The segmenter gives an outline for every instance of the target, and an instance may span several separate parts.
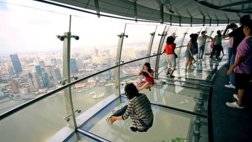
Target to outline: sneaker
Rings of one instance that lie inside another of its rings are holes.
[[[226,106],[230,107],[231,108],[243,109],[244,107],[239,106],[236,101],[234,102],[226,102]]]
[[[233,98],[237,101],[239,100],[238,96],[236,95],[238,94],[233,94]]]
[[[233,84],[229,84],[224,86],[227,88],[230,88],[235,89],[235,86]]]
[[[174,75],[170,75],[170,78],[175,78],[175,76]]]
[[[138,129],[135,127],[130,127],[130,130],[134,132],[137,132]]]

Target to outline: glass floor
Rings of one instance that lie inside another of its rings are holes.
[[[106,118],[112,114],[112,112],[118,109],[124,105],[124,103],[120,103],[120,99],[118,99],[105,108],[96,115],[82,125],[81,128],[82,130],[91,132],[92,133],[109,141],[124,142],[142,141],[159,142],[182,141],[195,141],[204,142],[208,140],[207,122],[206,118],[177,111],[172,110],[167,108],[153,105],[152,107],[154,115],[154,122],[152,128],[149,129],[148,132],[140,133],[135,133],[130,131],[129,128],[131,124],[130,118],[125,121],[119,121],[112,125],[107,125]],[[66,141],[71,142],[81,142],[90,141],[90,139],[85,136],[81,134],[76,134]]]

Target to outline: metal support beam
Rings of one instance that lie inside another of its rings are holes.
[[[76,36],[72,36],[71,33],[71,16],[70,14],[69,25],[69,32],[64,33],[64,36],[59,36],[57,37],[61,40],[64,40],[63,45],[63,76],[67,83],[69,83],[71,82],[70,71],[70,61],[71,51],[70,53],[71,45],[71,39],[72,37],[76,37],[79,38]],[[74,108],[73,105],[71,90],[71,86],[64,90],[65,101],[66,107],[67,116],[71,116],[73,121],[72,122],[74,123],[69,125],[75,129],[75,130],[77,129],[77,125],[76,121]]]
[[[230,19],[226,13],[224,13],[224,14],[227,19],[227,23],[229,24],[230,23]]]
[[[172,17],[171,13],[169,18],[170,22],[170,26],[172,26]]]
[[[205,21],[206,23],[205,18],[205,14],[203,17],[203,26],[205,26]]]
[[[162,33],[163,34],[159,34],[157,35],[161,36],[157,52],[157,54],[159,54],[162,52],[162,49],[165,38],[169,29],[169,27],[167,30],[167,24],[164,28],[164,29]],[[156,58],[155,73],[155,78],[158,79],[158,75],[159,65],[160,59],[160,55],[158,55]]]
[[[151,54],[153,43],[155,35],[157,28],[157,27],[156,25],[155,31],[151,33],[150,34],[151,38],[150,36],[150,41],[148,47],[147,56],[150,56]],[[145,62],[150,62],[150,58],[149,58],[145,60],[147,61]]]
[[[207,12],[207,16],[209,17],[209,26],[211,26],[212,22],[212,18]]]
[[[94,0],[94,2],[96,10],[97,16],[100,17],[100,13],[99,0]]]
[[[137,0],[135,0],[134,3],[134,16],[136,22],[137,20],[137,14],[138,16],[137,11]]]
[[[204,27],[205,25],[205,15],[201,9],[199,7],[199,11],[202,16],[202,21]]]
[[[217,15],[215,13],[215,15],[217,26],[219,26],[219,19]]]
[[[123,43],[125,36],[127,39],[128,35],[125,34],[126,29],[127,25],[128,24],[125,24],[123,33],[122,33],[119,35],[117,36],[119,37],[118,42],[117,53],[116,60],[116,62],[117,60],[116,65],[119,65],[124,61],[121,61],[121,57],[122,51]],[[121,87],[120,80],[120,73],[121,71],[120,66],[118,66],[116,73],[115,82],[115,86],[118,90],[118,94],[120,95],[121,94],[121,90],[120,85]]]
[[[182,18],[179,14],[179,26],[181,26]]]
[[[162,23],[163,25],[164,21],[164,4],[162,3],[160,3],[160,23]]]
[[[187,12],[190,18],[190,25],[192,28],[193,18],[193,17],[189,10],[187,8]]]

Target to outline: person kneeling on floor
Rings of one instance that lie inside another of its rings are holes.
[[[145,132],[150,128],[152,127],[153,121],[153,113],[151,108],[151,104],[149,100],[145,94],[143,94],[139,93],[137,87],[132,83],[125,85],[125,93],[129,101],[128,105],[125,106],[118,110],[111,116],[107,118],[107,122],[110,124],[112,124],[116,121],[121,120],[126,120],[129,116],[132,120],[132,126],[129,128],[134,132]]]

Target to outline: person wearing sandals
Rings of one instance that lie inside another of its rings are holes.
[[[139,93],[137,87],[132,83],[125,85],[125,93],[129,101],[128,104],[115,112],[109,117],[107,118],[107,122],[112,125],[115,122],[121,120],[125,120],[129,118],[130,117],[132,121],[132,126],[130,127],[131,131],[136,132],[145,132],[150,128],[152,127],[153,123],[153,113],[151,108],[151,104],[149,100],[145,94],[143,94]]]
[[[167,57],[168,66],[166,67],[168,68],[167,71],[166,75],[171,77],[172,78],[176,77],[173,74],[173,73],[175,69],[176,56],[175,52],[176,44],[174,43],[175,39],[173,36],[169,36],[168,38],[167,36],[166,44],[164,48],[163,54],[164,53],[165,53]]]

